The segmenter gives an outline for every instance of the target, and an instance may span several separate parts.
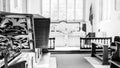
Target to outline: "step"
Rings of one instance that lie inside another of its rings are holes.
[[[33,66],[34,64],[34,68],[49,68],[50,62],[49,64],[50,60],[50,53],[47,53],[42,55],[39,63],[34,63]]]

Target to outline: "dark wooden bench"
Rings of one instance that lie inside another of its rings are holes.
[[[95,40],[94,41],[91,41],[91,44],[92,44],[91,57],[96,57],[102,61],[102,65],[108,65],[109,63],[108,61],[110,58],[112,54],[112,51],[115,50],[111,48],[112,38],[111,37],[99,38],[99,39],[97,37],[98,41]],[[98,47],[101,47],[101,50],[100,51]],[[101,40],[101,39],[103,39]],[[100,40],[99,40],[100,39]],[[102,41],[103,40],[103,41]]]
[[[101,60],[102,60],[102,65],[108,65],[109,63],[109,61],[112,55],[115,51],[117,47],[111,44],[110,46],[109,46],[105,44],[98,44],[94,42],[92,44],[91,57],[96,57]],[[103,46],[102,52],[97,53],[97,49],[96,46]],[[114,41],[114,43],[115,43],[115,42]]]
[[[98,44],[94,42],[95,43],[92,43],[91,58],[92,57],[96,57],[101,60],[102,60],[102,65],[108,65],[109,63],[108,61],[110,57],[109,55],[111,54],[108,53],[110,49],[109,49],[108,45],[102,44]],[[102,52],[97,53],[97,52],[96,49],[97,51],[96,46],[101,46],[99,45],[103,46]]]
[[[113,54],[110,61],[109,60],[110,64],[110,68],[120,68],[120,42],[116,41],[115,40],[116,50]]]
[[[92,42],[92,51],[91,51],[91,55],[92,57],[97,57],[98,59],[102,60],[102,64],[105,65],[109,64],[110,61],[110,64],[111,64],[111,68],[120,68],[120,62],[119,61],[120,61],[120,54],[119,54],[119,51],[120,51],[120,37],[119,36],[116,36],[114,37],[114,42],[111,42],[110,46],[107,45],[107,44],[104,43],[103,44],[100,44],[96,42]],[[97,53],[96,49],[97,50],[96,46],[100,46],[100,45],[103,46],[103,48],[101,53]],[[112,58],[111,58],[112,57]],[[110,60],[111,59],[111,60]]]

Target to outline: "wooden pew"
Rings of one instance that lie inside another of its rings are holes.
[[[102,65],[108,65],[109,64],[108,59],[109,61],[109,55],[108,51],[109,53],[109,49],[108,45],[102,44],[98,44],[94,42],[95,43],[92,43],[91,58],[92,57],[96,57],[101,60],[102,60]],[[97,51],[96,46],[103,46],[103,48],[102,53],[97,53],[96,49]]]
[[[110,47],[108,45],[104,44],[98,44],[94,42],[92,44],[91,57],[96,57],[102,61],[102,65],[108,65],[109,63],[109,61],[112,55],[115,51],[117,47],[111,44]],[[103,46],[102,52],[98,53],[97,54],[97,50],[96,46]]]
[[[119,56],[119,48],[120,48],[119,44],[120,45],[120,37],[119,36],[116,36],[114,37],[114,42],[111,42],[110,46],[107,45],[105,43],[103,44],[102,43],[101,44],[94,41],[94,42],[92,42],[92,50],[91,50],[91,55],[92,57],[96,57],[99,58],[100,60],[102,60],[102,64],[105,65],[109,64],[109,59],[111,63],[111,67],[113,65],[113,67],[112,68],[116,68],[116,67],[114,67],[114,64],[116,64],[118,66],[117,64],[120,64],[116,61],[116,63],[114,61],[110,60],[110,58],[113,59],[113,60],[116,59],[116,60],[119,60],[119,58],[116,57]],[[96,48],[97,46],[103,46],[102,54],[99,53],[97,53],[97,48]],[[112,56],[113,55],[113,56]],[[112,57],[112,58],[111,58]],[[116,59],[117,58],[117,59]],[[112,64],[113,63],[113,64]]]
[[[110,37],[107,37],[103,38],[94,38],[91,42],[92,47],[91,52],[91,57],[96,57],[102,61],[102,65],[107,65],[110,63],[108,61],[110,56],[108,55],[111,55],[111,51],[112,53],[110,46],[111,48],[111,44],[112,38]],[[97,40],[97,41],[96,42],[96,40]],[[101,49],[100,50],[100,48],[101,48]],[[110,53],[109,54],[109,52],[110,52]]]
[[[116,50],[113,54],[110,61],[109,60],[110,64],[110,68],[120,68],[120,42],[116,41],[115,43],[116,47],[117,45]]]

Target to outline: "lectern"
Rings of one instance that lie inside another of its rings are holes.
[[[19,54],[23,51],[27,51],[31,52],[31,51],[33,52],[34,51],[35,41],[34,25],[33,15],[32,14],[28,14],[12,13],[4,12],[0,12],[0,61],[1,59],[0,64],[0,68],[2,67],[9,68],[8,63],[13,60],[14,60],[14,58],[18,57]],[[15,68],[21,68],[19,67],[12,67]],[[20,63],[24,65],[25,63]],[[17,65],[12,65],[15,66]],[[19,64],[18,62],[17,64]],[[24,67],[26,66],[22,66]]]

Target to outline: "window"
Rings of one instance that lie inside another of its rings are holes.
[[[75,14],[76,12],[75,17],[76,22],[77,21],[81,21],[83,18],[83,0],[76,0],[76,7],[75,12],[76,10]]]
[[[83,1],[85,0],[42,0],[42,15],[45,17],[50,17],[52,22],[66,21],[69,22],[77,22],[82,20],[83,18]]]
[[[75,19],[75,0],[68,0],[67,3],[67,21],[74,21]]]
[[[0,11],[6,11],[6,0],[0,0]]]
[[[42,0],[42,15],[45,17],[49,18],[50,16],[50,0]]]
[[[59,0],[59,9],[58,7],[59,11],[59,20],[61,21],[62,20],[66,20],[66,8],[67,10],[66,5],[66,0]]]
[[[120,11],[120,0],[115,0],[115,10]]]
[[[99,20],[101,21],[106,20],[110,20],[111,14],[111,0],[106,0],[102,1],[104,0],[99,0]]]
[[[58,7],[58,1],[60,0],[51,0],[51,20],[54,21],[58,21],[58,9],[59,5]]]
[[[102,21],[103,11],[103,0],[99,0],[99,20]]]

